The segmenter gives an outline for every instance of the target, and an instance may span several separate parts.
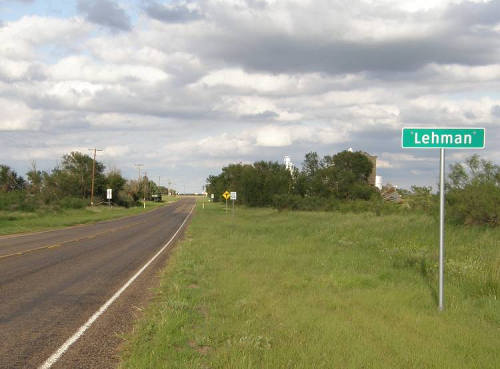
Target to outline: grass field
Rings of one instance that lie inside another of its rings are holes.
[[[33,212],[5,211],[0,211],[0,235],[29,232],[53,229],[80,224],[84,224],[138,214],[142,213],[176,200],[178,198],[172,197],[162,203],[146,202],[146,210],[141,206],[128,208],[120,207],[108,207],[104,205],[79,209],[65,209],[57,211],[51,211],[46,209]]]
[[[436,300],[438,233],[437,221],[421,214],[376,216],[372,213],[350,214],[315,212],[279,212],[269,209],[237,209],[235,216],[227,215],[219,205],[211,204],[202,210],[200,205],[184,240],[177,247],[165,269],[157,295],[124,345],[121,368],[270,368],[440,368],[500,368],[500,229],[448,226],[446,246],[445,312],[438,313]]]

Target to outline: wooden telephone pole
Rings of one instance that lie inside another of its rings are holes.
[[[139,192],[139,188],[141,181],[141,167],[145,166],[143,165],[145,164],[135,164],[135,165],[138,169],[139,173],[138,182],[138,190]],[[145,207],[145,198],[144,200],[144,209]],[[143,188],[143,192],[145,192],[145,188]]]
[[[94,190],[95,172],[96,153],[98,151],[104,151],[101,149],[94,148],[92,149],[88,149],[89,151],[93,151],[93,166],[92,173],[91,192],[91,206],[94,206]]]

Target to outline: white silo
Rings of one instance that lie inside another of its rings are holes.
[[[383,184],[383,180],[382,176],[378,176],[378,174],[375,179],[375,185],[380,191],[382,188]]]
[[[289,156],[285,156],[284,158],[284,162],[286,169],[290,171],[291,173],[293,170],[294,166],[292,162],[290,157]]]

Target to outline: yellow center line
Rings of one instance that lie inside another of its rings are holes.
[[[57,248],[69,243],[81,241],[95,238],[101,235],[108,233],[113,233],[125,229],[130,228],[136,225],[145,223],[147,221],[140,221],[127,225],[110,229],[100,232],[94,234],[89,236],[82,237],[61,242],[25,250],[9,254],[0,255],[0,260],[6,258],[15,256],[19,256],[38,251],[46,249],[50,249]]]

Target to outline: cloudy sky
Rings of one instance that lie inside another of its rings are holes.
[[[108,168],[117,167],[129,178],[137,176],[136,163],[142,163],[149,176],[173,182],[179,191],[200,191],[206,177],[228,163],[283,159],[286,154],[299,166],[306,152],[316,151],[321,155],[332,154],[350,147],[378,155],[377,175],[401,187],[437,184],[439,152],[432,150],[401,150],[400,133],[402,126],[443,126],[486,127],[486,150],[478,153],[498,163],[500,156],[500,0],[484,1],[436,0],[327,0],[146,0],[0,0],[0,163],[9,165],[24,175],[33,160],[43,169],[52,169],[64,153],[96,147],[105,150],[97,156]],[[476,151],[448,151],[449,162],[460,160]]]

